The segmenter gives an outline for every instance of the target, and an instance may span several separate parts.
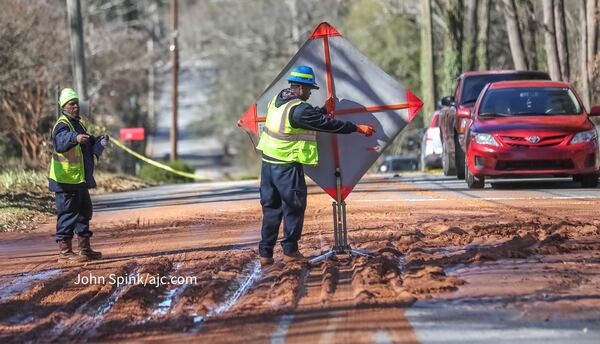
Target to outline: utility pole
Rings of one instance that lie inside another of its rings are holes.
[[[171,147],[171,161],[177,160],[178,123],[178,72],[179,66],[177,40],[178,31],[177,0],[171,0],[171,18],[173,29],[171,37],[171,43],[170,47],[172,63],[172,121],[170,133]]]
[[[67,4],[69,27],[69,32],[73,63],[73,75],[75,80],[76,88],[80,97],[80,102],[84,102],[88,100],[86,81],[86,74],[84,50],[83,23],[81,12],[80,0],[67,0]]]
[[[149,9],[151,20],[151,26],[149,36],[147,40],[147,50],[149,58],[148,81],[148,117],[152,123],[156,123],[155,100],[155,72],[154,49],[154,44],[156,37],[158,19],[157,14],[157,7],[156,3],[152,3],[149,5]]]

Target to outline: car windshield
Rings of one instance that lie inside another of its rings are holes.
[[[581,107],[574,93],[568,88],[562,88],[552,87],[540,88],[536,87],[534,88],[513,88],[491,89],[487,92],[481,102],[479,113],[480,116],[526,116],[555,115],[568,115],[581,113]]]
[[[543,73],[514,73],[512,74],[504,74],[476,75],[465,77],[461,99],[461,104],[470,103],[474,103],[477,99],[480,93],[486,84],[499,81],[522,80],[549,80],[549,77]]]

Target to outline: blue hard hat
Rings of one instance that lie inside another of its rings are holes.
[[[312,68],[308,66],[295,66],[292,70],[288,79],[289,82],[292,83],[306,84],[311,86],[311,88],[318,89],[320,88],[316,83],[315,79],[315,75]]]

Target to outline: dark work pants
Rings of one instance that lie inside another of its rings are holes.
[[[91,237],[93,233],[89,228],[89,224],[92,217],[92,204],[88,189],[83,189],[69,192],[56,192],[56,210],[57,214],[56,237],[56,241],[73,238],[74,233],[82,237]]]
[[[259,255],[265,257],[272,257],[275,244],[277,240],[280,225],[283,218],[284,230],[284,238],[281,243],[285,255],[291,255],[298,250],[298,242],[301,236],[306,206],[307,189],[302,165],[298,163],[286,164],[273,164],[262,161],[260,195],[263,217],[261,235],[262,239],[259,244]]]

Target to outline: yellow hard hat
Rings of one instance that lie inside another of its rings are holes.
[[[59,104],[61,108],[70,101],[74,99],[79,99],[79,97],[77,93],[74,89],[70,88],[65,88],[61,91],[59,99]]]

